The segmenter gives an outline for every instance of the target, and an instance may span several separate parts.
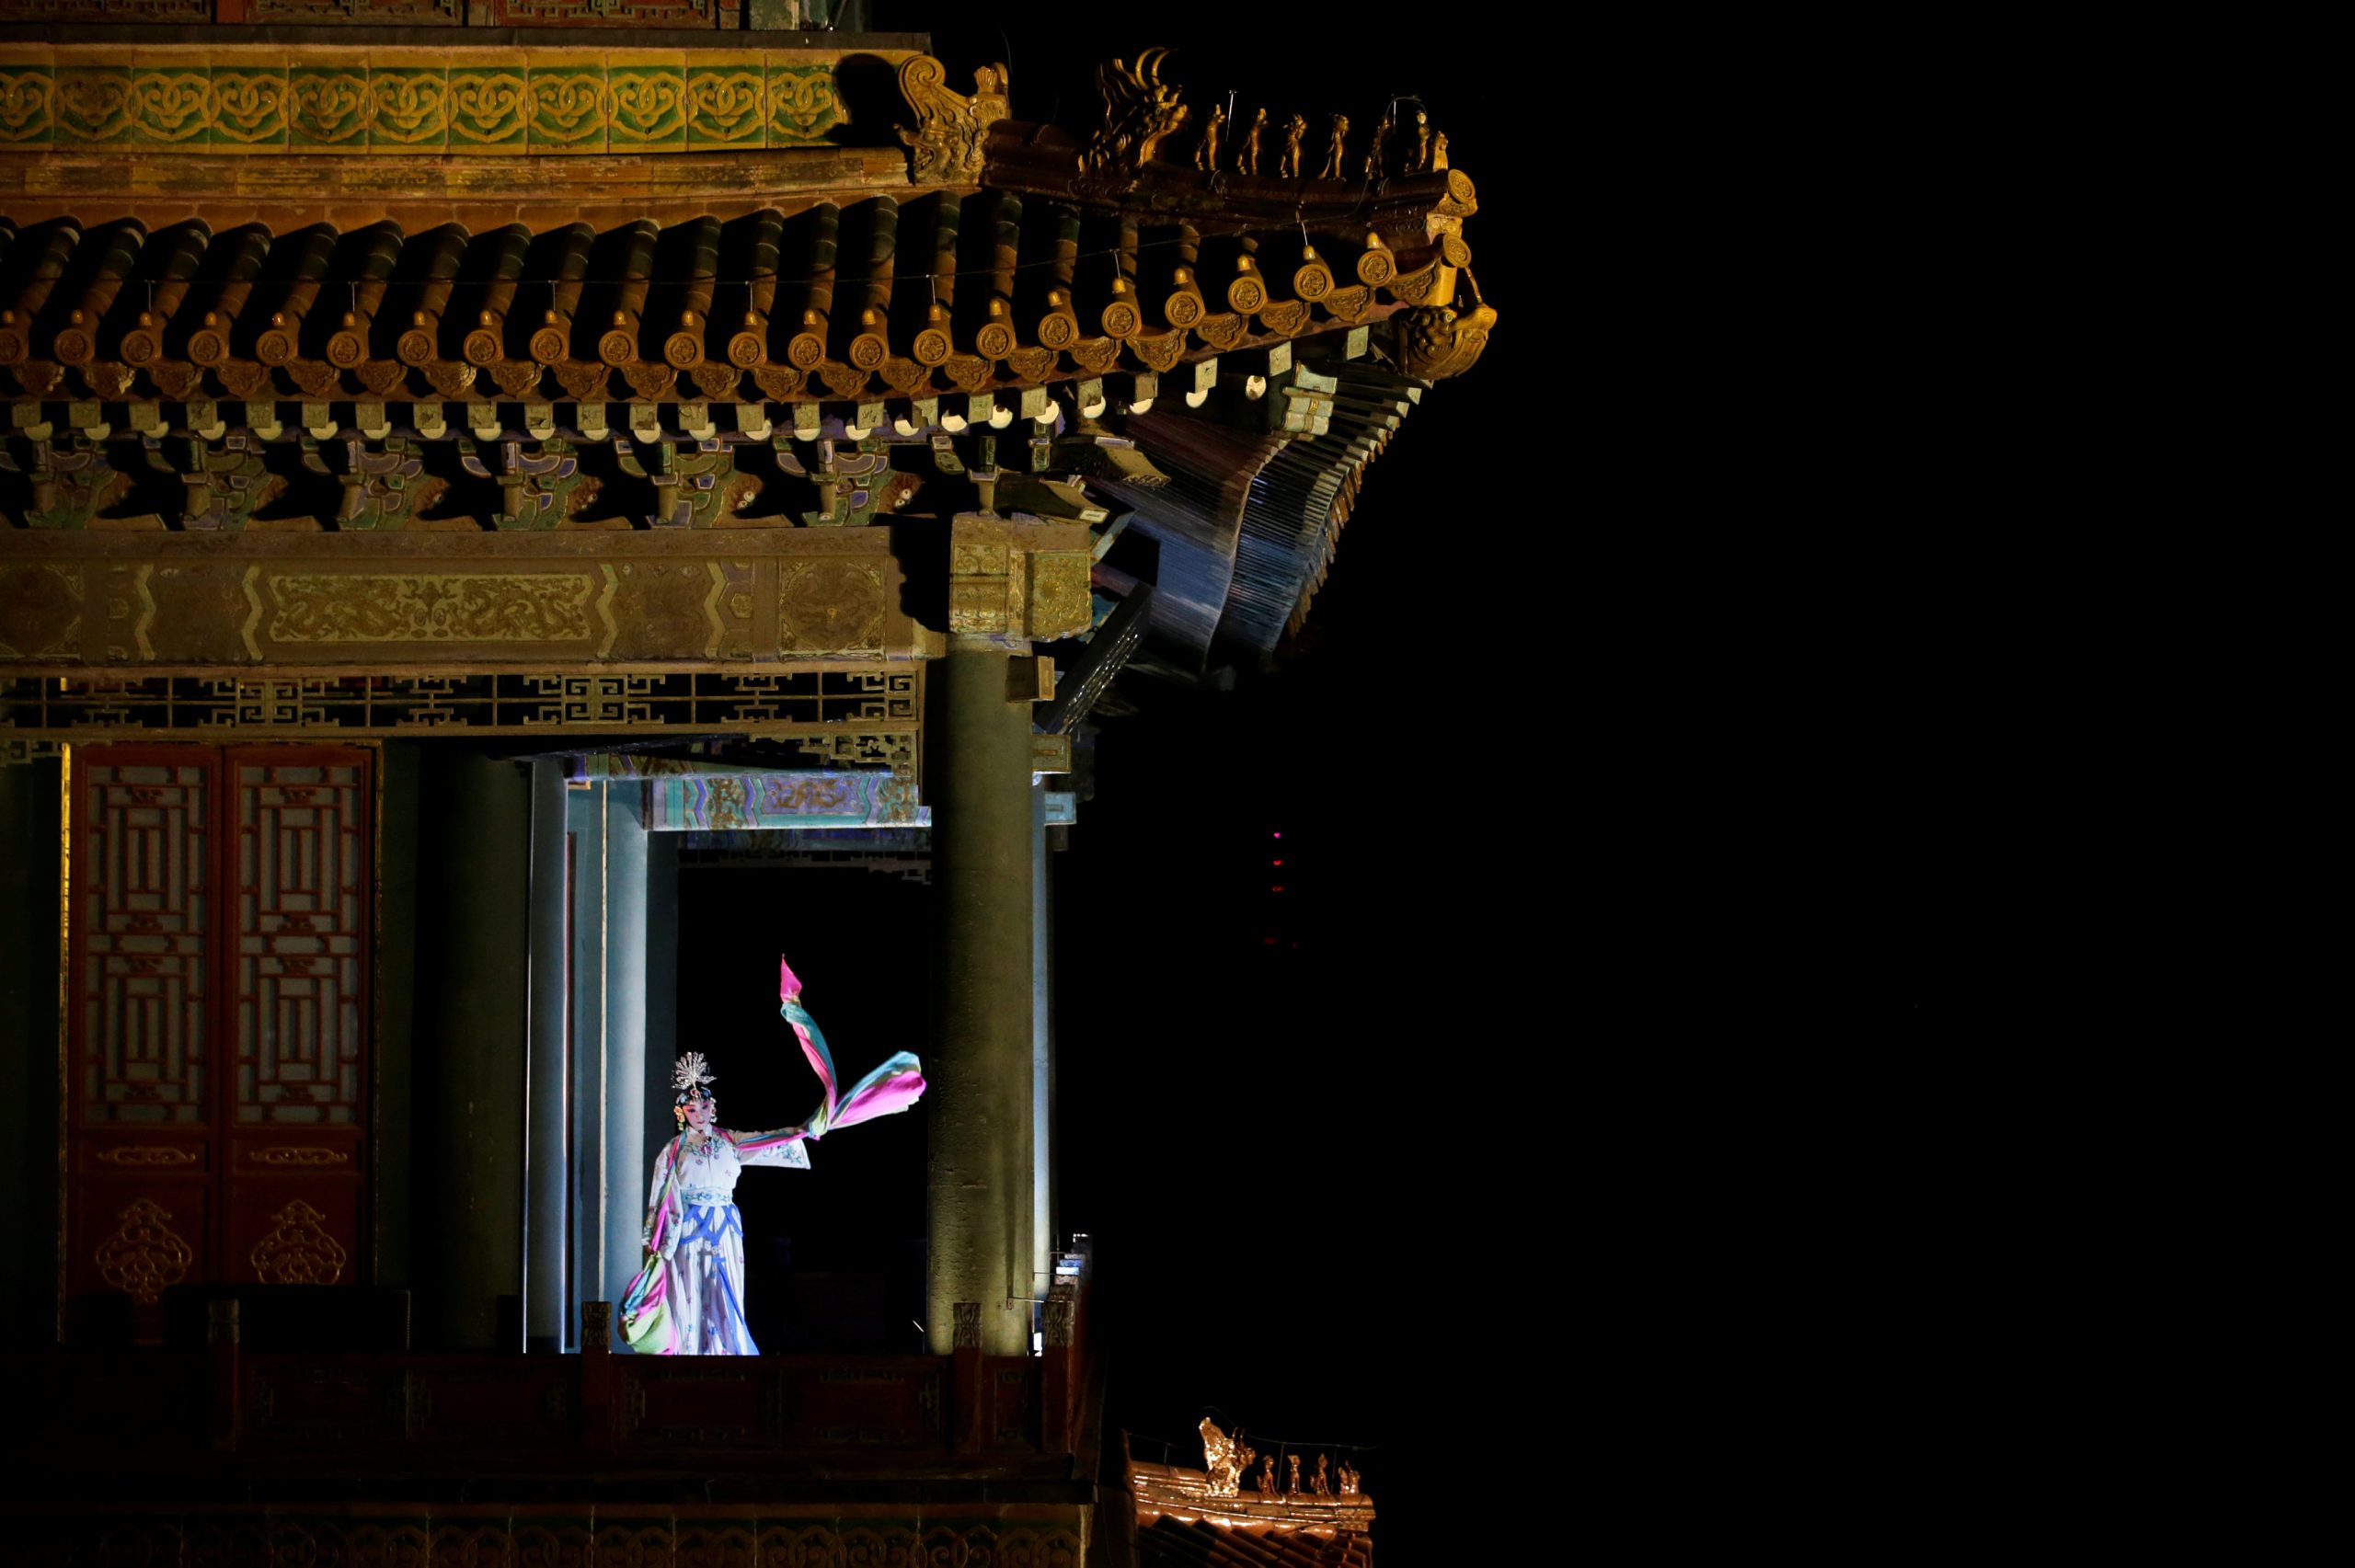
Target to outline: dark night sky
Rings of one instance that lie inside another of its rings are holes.
[[[1559,192],[1525,187],[1506,161],[1522,132],[1475,70],[1415,40],[1252,20],[1204,26],[1204,48],[1158,22],[1135,33],[1029,23],[1009,36],[929,27],[954,81],[1011,49],[1016,117],[1087,123],[1097,59],[1161,42],[1178,47],[1164,74],[1195,92],[1373,124],[1390,93],[1420,93],[1484,203],[1465,233],[1501,331],[1475,373],[1430,395],[1371,473],[1302,651],[1225,693],[1140,690],[1150,711],[1104,726],[1096,790],[1056,866],[1063,1224],[1096,1236],[1112,1373],[1110,1427],[1180,1441],[1177,1462],[1200,1464],[1192,1428],[1207,1411],[1269,1437],[1373,1446],[1361,1463],[1394,1562],[1440,1561],[1435,1534],[1471,1432],[1493,1421],[1494,1380],[1561,1386],[1573,1347],[1499,1310],[1543,1271],[1561,1269],[1557,1311],[1580,1288],[1570,1151],[1545,1084],[1571,1039],[1567,940],[1576,887],[1554,864],[1580,832],[1569,813],[1584,769],[1567,614],[1578,584],[1515,585],[1569,564],[1507,542],[1499,511],[1559,537],[1576,527],[1569,475],[1512,461],[1539,433],[1535,345],[1562,335],[1537,287]],[[760,965],[784,930],[846,1074],[921,1038],[922,1021],[871,944],[924,942],[922,893],[862,873],[693,874],[682,928],[687,1019],[781,1038]],[[914,1116],[832,1139],[787,1195],[799,1268],[857,1247],[820,1212],[871,1214],[878,1192],[921,1230],[921,1134]],[[806,1087],[745,1064],[725,1119],[741,1127],[798,1116]],[[927,29],[922,7],[880,6],[878,29]],[[1519,1174],[1529,1146],[1553,1146],[1542,1180]],[[751,1229],[764,1230],[760,1175],[744,1185]],[[1246,55],[1214,38],[1240,31],[1258,40]]]
[[[1499,329],[1475,372],[1431,393],[1373,469],[1301,647],[1226,693],[1134,688],[1150,711],[1103,727],[1096,791],[1056,867],[1063,1222],[1097,1237],[1114,1428],[1174,1441],[1182,1464],[1205,1412],[1266,1437],[1360,1443],[1386,1562],[1443,1562],[1449,1513],[1562,1441],[1579,1400],[1615,1386],[1665,1436],[1684,1415],[1670,1388],[1752,1333],[1762,1368],[1786,1360],[1762,1323],[1784,1311],[1850,1321],[1786,1239],[1855,1211],[1855,1107],[1984,1038],[1992,989],[2055,958],[2010,933],[2066,910],[2019,910],[2007,889],[2045,870],[2005,825],[2040,812],[2039,768],[2110,694],[2095,692],[2032,735],[1993,692],[2035,663],[1984,588],[2000,555],[1970,534],[1960,485],[1881,384],[1760,282],[1792,266],[1866,285],[1830,239],[1771,258],[1740,215],[1798,175],[1763,168],[1732,204],[1670,177],[1632,206],[1605,189],[1671,112],[1614,118],[1611,145],[1582,145],[1532,92],[1561,58],[1545,39],[1523,39],[1526,70],[1460,29],[1407,35],[1315,12],[974,30],[879,3],[876,26],[929,30],[955,81],[982,60],[1010,61],[1016,118],[1088,123],[1096,61],[1161,43],[1190,96],[1373,122],[1391,93],[1419,94],[1483,202],[1465,235]],[[860,987],[824,987],[811,966],[811,1006],[861,1066],[905,1041],[862,1038]],[[922,1154],[913,1127],[876,1132],[873,1183]],[[921,898],[906,890],[861,912],[921,943]],[[1879,1218],[1825,1254],[1836,1276],[1884,1244]],[[2106,811],[2064,806],[2063,834],[2113,839]],[[752,964],[769,922],[749,898],[733,913]]]

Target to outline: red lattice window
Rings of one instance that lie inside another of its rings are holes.
[[[373,752],[350,747],[122,746],[82,748],[74,752],[69,937],[68,1187],[65,1273],[68,1294],[128,1293],[142,1338],[160,1333],[162,1293],[177,1283],[360,1283],[362,1276],[372,934]]]
[[[363,919],[367,802],[365,764],[308,765],[233,761],[236,775],[236,947],[234,989],[237,1123],[282,1126],[358,1125],[362,1108]]]
[[[192,1127],[205,1121],[205,1077],[210,1029],[212,752],[194,761],[121,760],[93,761],[85,773],[76,826],[82,869],[75,975],[80,994],[81,1119],[85,1124]]]

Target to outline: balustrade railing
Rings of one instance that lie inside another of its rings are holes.
[[[996,1356],[964,1345],[946,1356],[785,1355],[745,1357],[660,1357],[615,1354],[610,1304],[584,1304],[580,1355],[412,1352],[256,1353],[240,1345],[238,1301],[213,1299],[202,1349],[57,1350],[23,1358],[16,1369],[22,1407],[44,1417],[16,1422],[0,1444],[20,1473],[86,1462],[86,1439],[103,1433],[125,1473],[139,1473],[143,1454],[165,1469],[208,1450],[248,1466],[297,1471],[463,1470],[478,1473],[612,1465],[635,1470],[734,1468],[964,1471],[1000,1465],[1030,1478],[1092,1476],[1097,1426],[1082,1277],[1059,1279],[1046,1305],[1043,1349],[1037,1356]]]

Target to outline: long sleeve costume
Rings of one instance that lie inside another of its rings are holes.
[[[740,1171],[752,1165],[810,1169],[807,1143],[832,1130],[907,1109],[925,1089],[916,1057],[896,1053],[844,1095],[837,1096],[835,1070],[823,1035],[798,1001],[799,981],[781,961],[781,1009],[823,1085],[825,1098],[802,1126],[762,1133],[738,1133],[714,1127],[700,1140],[683,1133],[666,1143],[655,1161],[644,1232],[647,1262],[623,1299],[622,1336],[638,1353],[673,1355],[758,1355],[746,1325],[742,1224],[732,1196]]]
[[[714,1127],[707,1138],[673,1137],[657,1157],[649,1195],[645,1242],[649,1253],[664,1261],[669,1345],[657,1352],[679,1355],[758,1355],[745,1319],[742,1218],[732,1199],[738,1175],[743,1167],[763,1165],[808,1170],[810,1162],[798,1127],[764,1133],[738,1133]]]

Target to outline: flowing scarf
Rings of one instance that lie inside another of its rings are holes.
[[[822,1032],[798,998],[802,984],[781,956],[780,962],[781,1013],[792,1027],[824,1089],[823,1102],[810,1116],[801,1135],[815,1139],[829,1131],[905,1110],[922,1095],[925,1087],[917,1056],[904,1052],[894,1054],[858,1082],[844,1095],[837,1096],[835,1069]]]
[[[780,1013],[793,1029],[823,1088],[823,1099],[800,1127],[736,1144],[740,1150],[756,1150],[807,1139],[815,1139],[833,1130],[903,1111],[921,1098],[925,1087],[917,1056],[905,1052],[893,1054],[844,1094],[838,1094],[836,1070],[821,1030],[798,999],[802,983],[780,956]],[[666,1311],[668,1263],[662,1254],[680,1176],[675,1157],[656,1206],[657,1219],[645,1265],[624,1297],[621,1312],[623,1339],[638,1354],[673,1354],[679,1336]]]

